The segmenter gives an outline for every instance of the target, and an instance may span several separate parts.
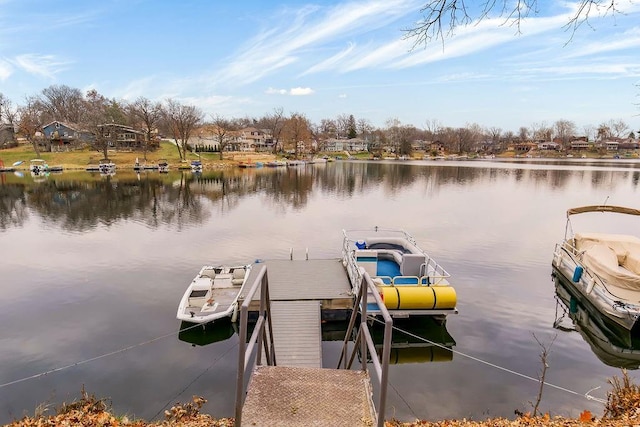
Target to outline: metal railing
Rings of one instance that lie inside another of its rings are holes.
[[[245,374],[254,350],[258,351],[253,364],[262,365],[262,352],[264,348],[267,365],[275,366],[276,362],[271,315],[267,269],[266,265],[262,265],[256,278],[249,291],[246,295],[240,309],[240,318],[238,364],[235,406],[235,425],[240,426],[245,395],[244,384]],[[258,289],[260,289],[260,307],[256,324],[249,341],[247,343],[248,314],[249,306]]]
[[[367,351],[370,354],[380,391],[377,407],[377,427],[384,427],[386,399],[387,393],[389,364],[393,323],[392,319],[368,273],[364,272],[357,294],[338,363],[338,370],[342,364],[344,369],[350,369],[359,350],[362,370],[367,372]],[[368,293],[369,289],[384,320],[384,335],[381,362],[378,357],[372,337],[367,322],[367,315]],[[360,311],[360,323],[351,354],[348,356],[348,349],[354,327]]]

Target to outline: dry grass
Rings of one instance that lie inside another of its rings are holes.
[[[222,161],[219,160],[219,153],[203,153],[199,156],[193,153],[188,153],[187,162],[181,161],[175,145],[169,142],[162,142],[157,150],[148,152],[146,163],[155,164],[161,159],[166,159],[172,169],[183,167],[188,167],[191,160],[201,160],[205,169],[218,168],[232,166],[241,161],[265,161],[272,160],[276,157],[270,154],[250,153],[225,153]],[[90,165],[97,165],[104,156],[102,151],[88,149],[57,152],[41,152],[39,156],[51,166],[61,166],[66,170],[83,170]],[[25,162],[16,169],[28,170],[30,160],[37,157],[32,146],[28,144],[23,144],[15,148],[0,150],[0,159],[6,168],[19,160]],[[110,160],[114,162],[118,168],[132,168],[136,160],[144,163],[144,153],[136,151],[115,151],[109,150],[108,155]]]
[[[164,413],[166,420],[153,423],[148,423],[141,420],[131,420],[125,416],[117,417],[110,413],[107,401],[88,394],[83,389],[80,400],[64,405],[56,411],[55,415],[46,416],[41,410],[33,417],[26,417],[7,425],[7,427],[82,426],[95,426],[116,427],[120,426],[143,427],[205,427],[231,427],[235,424],[232,418],[215,419],[209,415],[199,413],[206,400],[196,395],[188,404],[176,404]],[[537,416],[523,414],[512,420],[504,418],[496,418],[479,421],[467,420],[446,420],[433,422],[421,420],[406,422],[391,420],[385,422],[386,427],[500,427],[545,426],[567,427],[606,426],[616,427],[633,425],[640,426],[640,387],[634,384],[623,369],[622,379],[615,377],[609,381],[613,389],[609,392],[604,416],[599,419],[588,411],[583,411],[578,418],[552,417],[548,414]]]

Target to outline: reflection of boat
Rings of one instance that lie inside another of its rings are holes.
[[[449,274],[418,246],[414,238],[403,230],[385,230],[376,228],[373,230],[343,230],[343,262],[355,294],[357,294],[365,272],[370,276],[377,288],[390,314],[395,317],[407,317],[417,315],[435,316],[442,318],[451,313],[457,313],[456,305],[457,299],[455,290],[448,282]],[[373,296],[368,296],[368,311],[373,314],[379,314],[379,310],[373,300]]]
[[[221,318],[230,317],[233,322],[237,316],[238,298],[249,276],[251,265],[243,265],[241,266],[204,266],[190,284],[181,299],[177,312],[177,319],[193,323],[207,323]]]
[[[158,162],[158,171],[161,173],[168,173],[169,171],[169,165],[167,160],[165,159],[160,159]]]
[[[428,316],[416,319],[401,319],[394,321],[390,358],[389,363],[394,364],[418,363],[452,361],[453,357],[452,347],[456,345],[455,341],[446,329],[446,322],[438,322]],[[371,328],[371,334],[379,359],[382,355],[384,332],[384,325],[375,322]]]
[[[273,160],[275,161],[270,161],[265,163],[265,166],[268,167],[284,167],[288,164],[284,161]]]
[[[192,172],[197,173],[199,173],[203,171],[203,166],[200,160],[193,160],[195,161],[191,161],[190,167]]]
[[[603,316],[633,334],[640,333],[640,323],[638,319],[640,315],[640,238],[632,235],[596,233],[573,233],[570,221],[571,215],[593,212],[601,212],[634,215],[640,215],[640,210],[615,206],[587,206],[567,210],[567,223],[564,241],[556,245],[552,264],[559,274],[565,278],[572,288],[593,304]]]
[[[561,275],[555,274],[556,297],[558,306],[561,310],[560,316],[556,308],[556,318],[554,322],[554,328],[564,331],[578,331],[591,348],[594,354],[604,363],[610,366],[621,368],[636,369],[640,366],[640,340],[636,337],[631,337],[628,331],[620,329],[608,322],[590,302],[580,294],[573,291],[574,287]],[[565,323],[567,315],[571,320],[571,324]]]
[[[186,321],[181,322],[180,331],[177,338],[181,341],[187,342],[195,346],[203,346],[226,340],[233,336],[237,331],[237,325],[229,320],[223,319],[223,320],[205,325],[199,325],[195,328],[193,323],[185,322]]]

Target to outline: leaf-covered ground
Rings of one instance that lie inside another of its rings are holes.
[[[81,397],[78,401],[64,405],[56,411],[55,415],[38,415],[17,420],[7,425],[9,427],[56,427],[60,426],[77,427],[97,426],[106,427],[174,427],[230,427],[235,425],[233,418],[216,419],[199,411],[206,401],[202,397],[194,396],[191,403],[177,404],[165,412],[165,421],[150,423],[141,420],[133,420],[112,414],[105,400],[88,394],[83,389]],[[640,387],[632,383],[624,370],[622,378],[615,377],[609,381],[613,388],[608,394],[605,412],[599,417],[585,410],[578,418],[551,417],[547,414],[536,416],[529,414],[523,414],[514,419],[495,418],[482,421],[458,420],[446,420],[433,422],[418,420],[411,422],[403,422],[392,420],[386,422],[385,427],[515,427],[538,426],[578,426],[582,427],[595,426],[640,426]]]

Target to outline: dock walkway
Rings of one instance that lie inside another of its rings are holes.
[[[352,310],[353,302],[350,283],[340,259],[336,259],[322,260],[269,260],[264,262],[267,268],[276,366],[257,366],[251,375],[242,411],[242,425],[257,426],[372,426],[376,421],[376,412],[373,402],[371,381],[367,372],[360,370],[329,369],[322,366],[322,347],[321,330],[323,313],[338,310]],[[249,308],[259,308],[259,296],[255,295]],[[255,278],[249,277],[250,284]]]

